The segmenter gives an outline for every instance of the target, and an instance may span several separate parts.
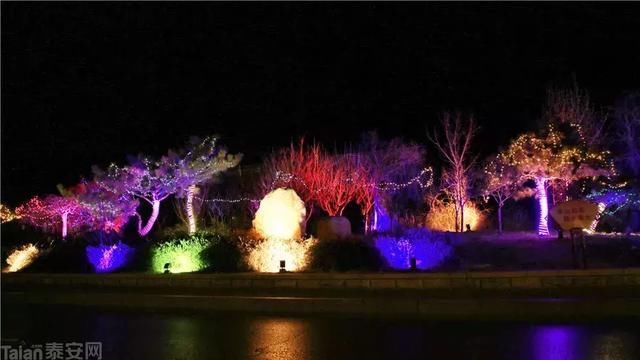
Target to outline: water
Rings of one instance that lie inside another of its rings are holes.
[[[433,322],[413,320],[392,320],[334,317],[319,317],[262,316],[246,314],[228,314],[124,311],[103,309],[50,306],[3,307],[2,320],[2,338],[4,344],[23,341],[29,344],[43,344],[49,342],[72,342],[101,341],[103,345],[103,359],[311,359],[528,359],[536,360],[613,359],[640,359],[640,327],[633,323],[593,324],[549,324],[465,322]]]

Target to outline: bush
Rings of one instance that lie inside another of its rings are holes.
[[[394,269],[400,269],[404,270],[410,268],[410,258],[416,258],[416,268],[423,270],[433,269],[439,267],[448,258],[452,255],[453,249],[445,240],[443,234],[432,232],[422,228],[403,229],[401,232],[393,234],[379,234],[373,239],[376,247],[384,258],[388,266]]]
[[[384,266],[384,260],[377,249],[366,239],[361,239],[354,238],[350,239],[330,240],[319,241],[310,248],[308,268],[311,270],[330,271],[347,271],[351,270],[370,271],[380,271]]]
[[[151,250],[151,271],[158,273],[162,273],[166,270],[172,273],[179,273],[199,271],[210,266],[200,254],[209,246],[209,241],[203,237],[197,236],[193,236],[188,238],[177,239],[160,243],[153,246]]]
[[[26,272],[42,272],[65,273],[86,273],[94,271],[92,265],[88,262],[85,251],[85,243],[84,239],[76,238],[72,238],[65,241],[60,241],[54,245],[49,250],[45,250],[42,255],[35,260],[32,265],[25,269]]]
[[[245,271],[249,268],[244,258],[237,238],[232,236],[211,236],[209,240],[209,246],[200,254],[208,266],[203,270],[208,272],[212,271],[219,272],[228,272]]]

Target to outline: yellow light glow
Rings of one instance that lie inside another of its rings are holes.
[[[426,218],[426,224],[427,228],[437,231],[456,231],[456,226],[455,209],[454,205],[450,203],[451,204],[443,204],[430,209]],[[465,228],[461,229],[466,232],[466,225],[469,224],[471,230],[474,231],[480,229],[484,223],[485,217],[481,210],[472,202],[467,202],[464,206],[464,218]]]
[[[253,225],[257,232],[263,237],[267,239],[301,239],[301,225],[305,218],[306,212],[304,203],[294,190],[279,188],[269,193],[261,200],[259,208],[256,213]]]
[[[280,261],[284,259],[286,271],[298,271],[303,269],[307,264],[307,255],[308,249],[317,241],[313,237],[305,240],[268,238],[262,242],[254,249],[249,253],[249,265],[254,269],[261,272],[279,272],[280,268]]]
[[[31,244],[27,244],[11,253],[6,260],[8,267],[3,270],[3,272],[17,272],[31,264],[39,255],[39,250],[35,245]]]

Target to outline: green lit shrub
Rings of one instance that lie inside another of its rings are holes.
[[[202,255],[204,251],[211,243],[203,237],[195,235],[189,238],[178,239],[157,244],[152,247],[151,252],[151,267],[153,272],[162,273],[166,270],[172,273],[196,272],[206,268],[210,265]]]

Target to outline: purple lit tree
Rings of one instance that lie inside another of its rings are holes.
[[[178,191],[181,185],[178,170],[179,165],[165,156],[158,161],[153,161],[140,155],[129,159],[130,165],[121,168],[112,163],[107,170],[103,171],[96,167],[93,168],[96,182],[107,191],[137,199],[141,199],[151,205],[152,209],[151,215],[144,225],[140,214],[136,211],[135,215],[138,219],[138,232],[140,236],[146,236],[152,228],[159,214],[161,201]]]
[[[113,164],[106,171],[102,171],[98,168],[94,167],[95,180],[100,186],[113,193],[143,200],[152,206],[152,211],[148,220],[143,224],[142,217],[136,210],[135,214],[138,218],[138,232],[140,236],[146,236],[152,228],[159,214],[161,201],[174,194],[179,193],[184,194],[187,199],[187,203],[192,205],[195,186],[209,179],[215,174],[236,165],[240,158],[239,156],[230,155],[215,146],[216,138],[208,138],[195,145],[183,155],[171,151],[156,162],[140,155],[134,158],[129,158],[129,166],[119,167]],[[187,211],[191,213],[190,230],[195,231],[195,222],[192,207],[188,206]]]
[[[185,210],[188,223],[188,231],[192,236],[196,231],[197,227],[196,220],[197,215],[194,206],[194,196],[198,190],[198,185],[210,182],[214,180],[216,175],[238,165],[242,158],[242,154],[230,154],[223,148],[216,145],[217,138],[213,137],[208,137],[203,140],[193,137],[189,142],[185,150],[181,151],[184,154],[170,153],[170,157],[179,164],[179,168],[178,175],[180,179],[178,183],[178,196],[185,198]]]

